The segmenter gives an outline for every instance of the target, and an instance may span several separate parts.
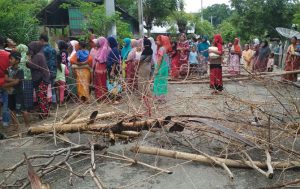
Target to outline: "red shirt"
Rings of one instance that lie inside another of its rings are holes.
[[[4,50],[0,50],[0,88],[5,82],[5,72],[9,67],[10,66],[9,61],[9,57],[10,53]]]

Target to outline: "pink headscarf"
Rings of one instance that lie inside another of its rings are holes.
[[[136,49],[137,48],[139,43],[138,40],[134,39],[132,39],[131,42],[131,46],[132,48],[127,57],[127,60],[131,60],[130,61],[135,59]]]
[[[144,40],[142,39],[138,39],[137,42],[137,47],[138,47],[142,49],[143,48],[143,44]]]
[[[108,44],[108,41],[103,37],[99,37],[98,40],[98,49],[96,54],[95,59],[98,63],[106,63],[108,57],[109,51],[110,53],[110,48]]]
[[[137,47],[138,45],[138,40],[134,39],[131,40],[131,45],[132,49]]]

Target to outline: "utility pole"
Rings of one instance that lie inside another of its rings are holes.
[[[203,0],[201,0],[201,22],[203,22]]]
[[[143,4],[142,0],[138,0],[138,13],[139,27],[139,31],[140,37],[143,37],[144,35],[144,31],[143,16]]]
[[[105,5],[106,13],[107,16],[111,16],[115,14],[115,0],[106,0],[104,1]],[[108,36],[114,35],[115,36],[117,35],[116,24],[115,22],[114,22],[108,32]]]
[[[211,16],[211,25],[213,25],[213,16]]]

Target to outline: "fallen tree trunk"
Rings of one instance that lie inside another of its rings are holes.
[[[211,159],[206,157],[202,155],[193,154],[189,153],[175,151],[158,148],[142,146],[138,146],[140,147],[135,147],[131,148],[131,151],[135,153],[140,153],[153,155],[157,155],[171,158],[187,160],[190,160],[207,164],[214,164],[214,163]],[[225,163],[228,167],[245,168],[250,168],[244,161],[240,160],[225,159],[216,157],[213,157],[215,160],[221,163]],[[300,167],[300,162],[294,161],[290,161],[288,162],[272,162],[272,167],[276,169],[283,169],[296,167]],[[268,168],[267,164],[259,161],[253,161],[252,163],[256,165],[256,166],[260,168],[266,169]],[[247,161],[247,163],[251,164],[251,162]]]
[[[154,127],[162,127],[165,123],[166,125],[166,121],[162,119],[148,119],[150,120],[140,121],[136,121],[127,123],[123,122],[107,124],[92,124],[88,125],[87,123],[77,124],[69,124],[50,126],[52,125],[46,126],[30,127],[28,130],[28,134],[31,135],[35,135],[45,133],[53,133],[53,132],[55,128],[55,132],[60,134],[67,133],[71,133],[88,131],[107,132],[110,130],[114,133],[119,133],[120,135],[122,131],[134,131],[149,130]]]
[[[252,78],[263,78],[279,76],[285,75],[296,74],[300,73],[300,70],[295,70],[293,71],[288,71],[277,73],[263,74],[257,73],[259,74],[252,74],[246,77],[242,77],[232,78],[228,79],[228,78],[223,79],[223,82],[241,81],[250,80]],[[188,81],[170,81],[169,84],[205,84],[210,82],[210,80],[195,80],[191,81],[187,80]]]
[[[55,127],[59,125],[77,124],[81,124],[86,123],[90,121],[90,117],[86,117],[82,118],[78,118],[71,121],[67,121],[59,122],[55,124],[42,124],[45,126],[53,126]],[[96,116],[95,121],[99,121],[98,120],[110,118],[110,117],[119,115],[119,113],[113,112],[106,112],[108,113],[99,114]]]
[[[96,118],[95,117],[95,121],[108,118],[118,115],[118,113],[114,112],[107,112],[109,113],[98,114]],[[82,118],[76,119],[71,122],[72,124],[85,123],[89,121],[90,119],[90,117],[86,117]]]

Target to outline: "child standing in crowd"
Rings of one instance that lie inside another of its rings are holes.
[[[274,53],[271,53],[269,56],[268,62],[267,65],[267,71],[269,72],[273,72],[274,62]]]
[[[189,64],[190,68],[194,68],[197,67],[198,63],[198,54],[196,50],[196,46],[192,46],[191,51],[189,54]]]
[[[59,104],[59,106],[61,106],[63,105],[65,92],[66,86],[66,76],[68,76],[69,72],[67,66],[61,62],[63,58],[59,55],[57,59],[57,72],[55,81],[56,93],[58,98]]]
[[[23,84],[24,74],[23,70],[19,68],[19,64],[21,59],[21,54],[18,52],[12,52],[9,57],[10,59],[10,63],[11,67],[9,67],[5,74],[5,80],[7,83],[11,83],[12,88],[8,88],[7,90],[9,94],[8,99],[9,108],[11,111],[11,115],[13,123],[17,126],[17,130],[19,126],[16,115],[16,111],[18,113],[22,112],[23,114],[25,124],[28,128],[29,124],[29,120],[28,113],[25,109],[24,107],[23,88],[22,89]]]

